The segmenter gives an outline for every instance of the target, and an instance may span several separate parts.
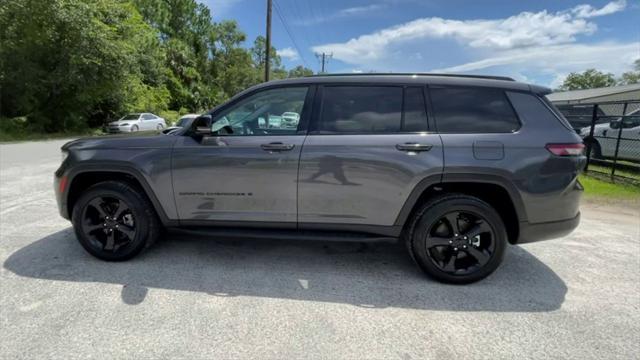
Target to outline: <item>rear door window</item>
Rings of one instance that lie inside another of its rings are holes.
[[[514,110],[507,98],[503,90],[499,89],[476,87],[436,87],[430,89],[432,105],[437,130],[441,133],[509,133],[514,132],[520,128],[520,123]]]
[[[320,133],[329,134],[352,133],[390,133],[399,132],[401,128],[401,120],[403,88],[392,86],[324,86],[323,91],[322,107],[319,125]]]

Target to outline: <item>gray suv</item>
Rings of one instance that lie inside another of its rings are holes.
[[[583,191],[577,177],[585,164],[582,140],[545,96],[549,89],[498,77],[417,74],[377,74],[373,75],[328,75],[269,82],[250,88],[171,135],[82,139],[62,146],[64,160],[55,174],[55,190],[61,216],[72,221],[78,240],[89,253],[103,260],[128,260],[153,243],[166,228],[178,228],[221,237],[357,241],[397,240],[404,242],[418,266],[436,280],[452,283],[469,283],[486,277],[498,267],[508,245],[565,236],[579,224],[579,200]],[[298,119],[295,126],[282,119]]]

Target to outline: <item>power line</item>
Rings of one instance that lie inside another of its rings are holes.
[[[275,7],[276,13],[280,19],[286,32],[291,40],[298,53],[306,67],[310,67],[306,60],[301,50],[292,34],[288,25],[283,15],[279,5],[277,1],[273,0]]]

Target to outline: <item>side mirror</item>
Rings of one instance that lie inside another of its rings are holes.
[[[203,136],[211,134],[211,124],[212,118],[210,114],[206,114],[200,116],[195,119],[193,123],[192,128],[195,134]]]
[[[619,120],[612,120],[614,121],[610,121],[609,125],[611,129],[619,129],[621,125],[621,121]]]

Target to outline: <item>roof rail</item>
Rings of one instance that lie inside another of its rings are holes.
[[[440,73],[332,73],[328,74],[327,73],[323,74],[315,74],[306,77],[340,76],[376,76],[383,75],[390,76],[388,75],[407,76],[422,76],[445,77],[451,77],[470,78],[485,79],[498,80],[511,81],[515,81],[513,78],[504,76],[496,76],[474,75],[462,74]]]

